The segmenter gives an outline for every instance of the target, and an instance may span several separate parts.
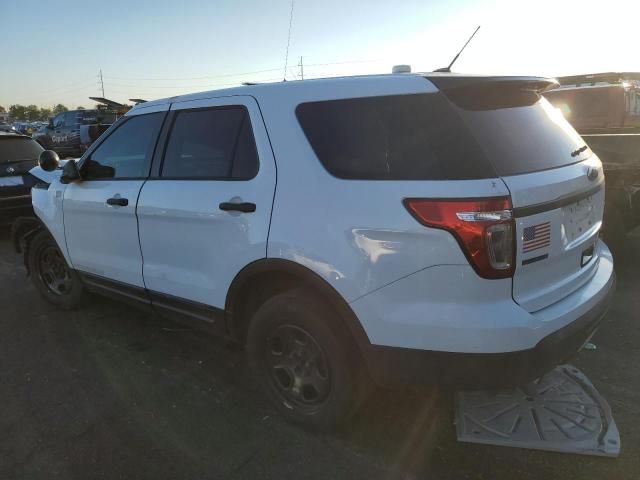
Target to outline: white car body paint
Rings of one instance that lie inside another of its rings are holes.
[[[197,108],[218,107],[241,105],[247,109],[253,129],[260,166],[256,177],[248,181],[150,179],[145,184],[140,194],[137,213],[139,221],[140,241],[144,258],[144,280],[147,289],[204,304],[224,308],[227,291],[238,272],[248,264],[266,257],[268,231],[276,179],[276,167],[268,138],[256,100],[248,95],[176,102],[171,105],[171,111]],[[256,211],[250,215],[220,210],[219,204],[225,202],[251,202],[257,205]]]
[[[437,92],[437,88],[420,75],[385,75],[249,86],[188,95],[144,103],[127,112],[128,116],[192,105],[241,104],[249,107],[261,164],[258,176],[249,182],[151,181],[132,187],[142,189],[137,211],[142,249],[139,266],[134,259],[129,266],[105,255],[111,237],[79,236],[70,243],[70,255],[66,253],[61,199],[56,195],[65,188],[54,179],[49,190],[33,191],[36,213],[48,227],[75,268],[101,269],[90,264],[92,255],[112,267],[108,277],[164,293],[222,308],[229,284],[244,266],[259,258],[285,259],[310,269],[332,286],[351,306],[373,345],[453,352],[484,353],[509,352],[533,347],[539,340],[572,322],[595,305],[608,291],[614,280],[611,256],[604,243],[596,241],[599,224],[583,236],[552,245],[549,261],[517,268],[515,279],[485,280],[477,276],[451,233],[422,226],[401,205],[404,198],[471,198],[511,196],[515,208],[546,202],[585,188],[584,167],[600,163],[595,156],[584,163],[553,170],[505,178],[456,181],[377,181],[343,180],[329,174],[316,157],[296,117],[295,108],[299,103],[333,99]],[[535,222],[552,221],[563,233],[567,227],[562,208],[517,219],[518,249],[520,253],[522,230]],[[217,203],[235,198],[257,201],[258,209],[252,218],[216,211]],[[575,275],[564,263],[566,250],[579,253],[591,242],[597,249],[589,267]],[[76,222],[76,229],[99,227],[79,206],[63,219],[65,224]],[[602,194],[594,195],[593,214],[598,223],[602,217]],[[96,210],[102,229],[114,229],[118,226]],[[95,242],[91,251],[82,242]],[[125,248],[134,250],[133,242],[127,242]]]

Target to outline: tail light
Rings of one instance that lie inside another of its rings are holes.
[[[494,197],[492,198],[466,199],[405,199],[403,203],[409,212],[423,225],[448,231],[455,237],[473,268],[481,277],[491,279],[512,277],[514,272],[515,230],[509,197]]]

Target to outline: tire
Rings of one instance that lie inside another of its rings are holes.
[[[83,291],[82,281],[76,272],[69,267],[55,241],[46,231],[41,231],[35,235],[29,246],[27,262],[33,283],[41,295],[49,302],[64,309],[74,309],[80,302]]]
[[[258,310],[251,321],[248,332],[247,351],[250,366],[257,381],[275,407],[286,419],[303,427],[315,430],[332,430],[344,423],[355,411],[360,402],[359,393],[366,389],[361,388],[364,372],[354,353],[358,350],[346,328],[335,321],[337,316],[316,297],[302,289],[295,289],[278,295],[265,302]]]

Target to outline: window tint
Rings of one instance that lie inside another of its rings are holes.
[[[349,179],[413,180],[469,179],[486,178],[494,176],[491,166],[485,159],[476,141],[464,125],[453,107],[442,94],[427,94],[388,96],[316,102],[302,104],[297,107],[296,113],[302,127],[316,155],[328,171],[337,177]]]
[[[551,106],[546,99],[541,98],[534,103],[527,105],[514,105],[509,108],[478,110],[460,110],[460,114],[470,130],[480,143],[487,158],[491,161],[498,175],[507,176],[527,173],[566,166],[586,159],[592,152],[588,149],[573,157],[572,153],[586,143],[565,119],[559,110]]]
[[[245,108],[238,106],[201,110],[179,111],[176,115],[166,150],[162,170],[162,177],[188,178],[249,179],[256,175],[258,168],[258,160],[249,117]]]
[[[78,112],[73,111],[71,112],[66,112],[65,114],[65,118],[64,123],[65,127],[74,127],[77,125],[78,119]]]
[[[109,178],[139,178],[148,176],[148,167],[157,135],[165,113],[159,112],[150,114],[134,116],[125,121],[103,141],[84,163],[83,169],[88,179]]]

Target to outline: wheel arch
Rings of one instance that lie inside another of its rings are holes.
[[[371,344],[367,335],[352,309],[344,299],[333,287],[317,274],[308,268],[290,260],[280,259],[263,259],[251,263],[242,269],[233,280],[227,294],[225,305],[225,321],[227,330],[232,338],[241,344],[245,343],[247,330],[253,314],[263,303],[274,295],[293,288],[306,287],[329,302],[329,306],[336,312],[347,328],[361,353],[365,354],[365,347]]]

